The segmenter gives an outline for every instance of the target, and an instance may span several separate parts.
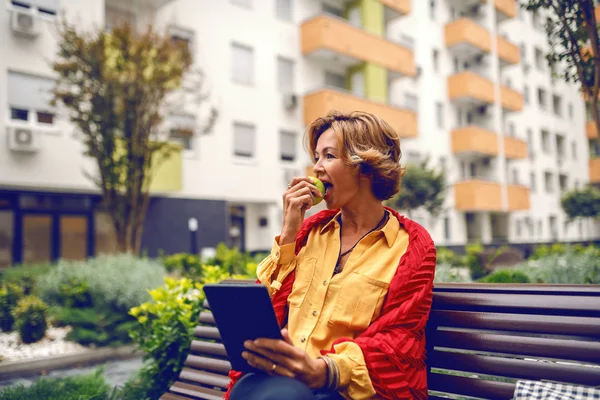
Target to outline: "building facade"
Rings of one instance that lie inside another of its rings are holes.
[[[590,155],[588,141],[595,133],[586,122],[585,106],[577,89],[553,78],[543,56],[548,49],[540,17],[519,10],[515,0],[355,0],[85,0],[9,0],[0,10],[0,121],[6,140],[0,140],[0,265],[64,258],[76,259],[116,249],[98,191],[85,174],[94,172],[94,163],[83,155],[83,148],[66,116],[49,105],[49,91],[54,81],[50,63],[57,49],[54,25],[62,15],[83,27],[103,29],[125,20],[142,27],[150,21],[176,38],[189,41],[198,67],[204,71],[210,95],[204,107],[188,107],[166,119],[165,129],[184,149],[156,172],[142,245],[149,255],[213,248],[221,241],[251,251],[268,250],[282,225],[282,194],[291,178],[313,171],[301,139],[308,123],[332,109],[374,111],[401,133],[404,164],[428,158],[431,165],[446,170],[449,185],[445,212],[436,219],[417,212],[411,216],[427,227],[438,245],[460,246],[474,240],[486,243],[532,243],[584,241],[598,238],[597,228],[590,220],[567,225],[559,204],[562,192],[598,179],[600,165]],[[220,116],[209,134],[198,133],[208,106],[217,108]],[[197,222],[198,233],[191,235],[192,219]]]

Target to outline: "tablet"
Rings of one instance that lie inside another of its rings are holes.
[[[267,288],[262,284],[205,284],[204,291],[228,357],[233,369],[242,372],[256,372],[257,369],[249,365],[241,354],[245,350],[244,341],[260,338],[283,339],[280,330]]]

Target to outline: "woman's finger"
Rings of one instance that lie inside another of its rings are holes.
[[[295,374],[288,368],[283,364],[279,364],[275,361],[266,357],[263,357],[257,354],[250,351],[246,351],[242,353],[242,357],[247,361],[249,365],[265,372],[273,375],[275,374],[292,378],[295,378]]]

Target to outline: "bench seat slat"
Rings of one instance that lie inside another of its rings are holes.
[[[474,311],[509,312],[514,310],[527,314],[537,314],[600,317],[600,309],[597,305],[600,301],[600,296],[580,296],[528,294],[517,295],[511,294],[467,293],[438,293],[433,300],[434,308],[439,309],[461,309]]]
[[[202,312],[201,312],[198,319],[200,323],[206,324],[208,325],[215,326],[216,328],[216,323],[213,316],[211,312],[204,311]]]
[[[488,356],[473,354],[455,353],[439,351],[435,351],[428,356],[427,365],[432,368],[438,368],[459,371],[500,376],[512,378],[536,380],[553,380],[559,382],[569,375],[569,383],[593,386],[600,382],[600,368],[596,368],[577,365],[551,363],[528,360]]]
[[[227,376],[231,369],[231,365],[229,361],[212,358],[193,355],[188,355],[185,361],[185,365],[196,369],[200,369],[218,373]]]
[[[215,387],[219,387],[224,389],[228,386],[229,382],[229,377],[209,372],[195,370],[188,367],[184,367],[181,372],[180,377],[182,379],[189,382],[199,383],[206,386]]]
[[[186,395],[191,397],[195,399],[212,400],[222,400],[223,396],[223,392],[217,390],[206,388],[191,384],[183,382],[176,382],[171,386],[171,390],[176,393]]]
[[[168,393],[164,393],[160,398],[160,400],[190,400],[190,397],[185,397],[172,393],[166,392]]]
[[[492,400],[505,400],[512,399],[514,393],[515,385],[511,383],[493,381],[441,374],[431,374],[428,380],[429,390],[446,393],[462,395],[477,397]]]
[[[566,360],[589,362],[594,363],[600,360],[600,342],[592,341],[583,341],[536,337],[532,337],[486,333],[443,330],[438,330],[434,334],[432,339],[437,347],[442,347],[477,351],[492,352]]]
[[[194,330],[194,336],[197,338],[202,339],[217,340],[221,340],[220,334],[217,328],[216,327],[200,326],[196,326]]]
[[[554,334],[570,334],[600,338],[600,319],[596,318],[576,317],[563,316],[558,319],[554,316],[542,315],[533,315],[498,313],[464,311],[432,310],[430,320],[439,326],[499,330],[507,330],[517,332],[522,332]]]
[[[191,354],[202,354],[213,355],[223,357],[227,357],[227,354],[223,344],[219,343],[215,343],[202,341],[198,340],[193,340],[191,343],[190,350]]]

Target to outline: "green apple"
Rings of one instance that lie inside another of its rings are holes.
[[[320,203],[323,199],[324,193],[325,195],[325,190],[323,182],[317,178],[313,176],[309,176],[309,178],[321,193],[321,197],[318,197],[314,196],[313,199],[313,205],[316,205]]]

